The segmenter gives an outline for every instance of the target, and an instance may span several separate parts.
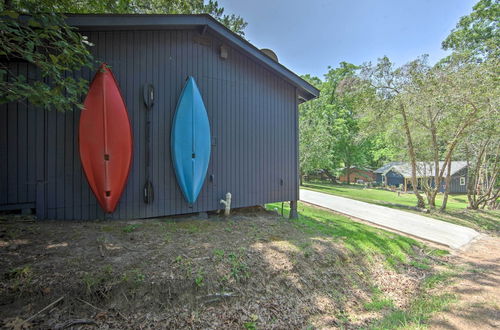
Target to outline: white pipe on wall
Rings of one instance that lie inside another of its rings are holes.
[[[221,199],[220,203],[225,205],[225,210],[224,214],[225,216],[229,216],[230,215],[231,201],[232,196],[230,192],[229,191],[226,195],[226,200]]]

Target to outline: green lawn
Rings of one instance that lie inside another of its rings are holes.
[[[339,196],[347,197],[371,203],[383,205],[387,205],[387,203],[399,204],[409,206],[416,206],[417,202],[415,195],[410,192],[406,193],[402,193],[398,197],[398,193],[382,189],[374,188],[367,189],[359,185],[334,185],[326,183],[305,183],[302,187],[309,189],[328,193]],[[467,206],[467,196],[465,195],[451,194],[448,199],[447,208],[451,210],[458,209],[465,209]],[[439,194],[436,199],[436,203],[439,208],[441,206],[443,194]]]
[[[416,206],[416,196],[412,193],[402,193],[398,196],[399,193],[376,188],[367,188],[357,185],[333,185],[328,183],[316,182],[304,183],[303,188],[354,199],[370,203],[416,212],[406,208]],[[427,215],[437,219],[454,223],[470,227],[478,230],[485,231],[496,234],[500,233],[500,211],[473,211],[467,209],[467,196],[462,194],[453,194],[449,196],[446,212],[433,211]],[[439,194],[436,199],[437,208],[441,206],[443,194]]]
[[[297,227],[304,230],[309,233],[320,233],[337,239],[343,243],[347,248],[356,253],[366,253],[370,254],[375,253],[384,255],[389,265],[394,265],[407,262],[407,255],[413,254],[412,245],[423,247],[423,244],[412,239],[356,222],[347,217],[331,212],[299,203],[299,211],[300,217],[293,222]],[[278,208],[281,212],[281,203],[267,204],[268,209]],[[284,210],[284,216],[288,216],[289,210],[287,206]]]
[[[397,268],[402,267],[415,267],[428,270],[433,261],[425,257],[417,262],[414,247],[418,246],[424,250],[428,256],[435,256],[447,254],[445,250],[433,250],[421,243],[413,239],[356,222],[347,217],[299,202],[298,207],[299,219],[289,220],[291,224],[307,233],[321,235],[338,240],[354,253],[367,256],[374,255],[383,255],[389,267]],[[375,319],[366,329],[378,329],[423,328],[434,313],[443,310],[454,300],[454,296],[446,293],[437,293],[429,291],[438,285],[445,285],[451,276],[443,272],[436,272],[421,283],[421,289],[417,296],[413,297],[409,306],[403,309],[395,307],[392,300],[384,296],[381,291],[375,287],[371,301],[364,303],[363,308],[368,311],[386,311],[379,320]],[[282,203],[266,204],[266,209],[281,211]],[[285,203],[283,215],[288,218],[289,212],[288,203]]]

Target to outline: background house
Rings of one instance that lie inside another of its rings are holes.
[[[215,210],[221,208],[220,201],[228,191],[232,193],[232,207],[250,206],[279,201],[296,201],[299,197],[298,168],[298,104],[316,97],[319,93],[317,89],[207,15],[77,15],[68,17],[68,23],[76,27],[95,45],[91,50],[96,59],[107,63],[111,68],[121,89],[130,117],[134,138],[132,166],[126,187],[116,211],[106,218],[143,218]],[[37,109],[24,103],[2,104],[0,111],[0,210],[34,209],[39,219],[93,219],[105,217],[89,187],[80,163],[78,141],[79,109],[65,113]],[[206,106],[211,127],[212,152],[206,179],[197,201],[191,206],[184,199],[176,181],[170,154],[171,125],[178,98],[187,76],[195,78]],[[145,134],[146,110],[142,97],[142,89],[145,84],[153,84],[156,92],[155,104],[152,110],[151,180],[154,188],[154,202],[144,204],[142,192],[145,181]],[[36,71],[26,63],[10,62],[9,69],[31,78],[36,78]],[[97,71],[85,70],[74,74],[90,80]]]
[[[391,162],[374,171],[376,175],[376,182],[381,185],[388,186],[402,187],[404,191],[411,190],[411,183],[412,171],[410,163],[400,162]],[[451,179],[449,192],[453,193],[467,193],[467,162],[463,161],[451,161]],[[434,187],[434,182],[433,178],[434,172],[434,164],[431,162],[417,162],[417,174],[418,188],[421,189],[422,180],[432,180],[428,183]],[[441,183],[440,192],[444,192],[445,188],[444,177]],[[441,169],[445,162],[440,162],[440,167]]]
[[[371,169],[355,166],[351,166],[349,170],[349,183],[355,183],[359,181],[367,182],[371,182],[375,181],[375,173]],[[338,181],[342,183],[348,183],[347,168],[341,169]]]

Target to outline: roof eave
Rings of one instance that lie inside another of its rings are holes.
[[[153,15],[139,14],[115,15],[105,14],[101,15],[91,14],[67,14],[67,23],[82,30],[115,30],[126,29],[132,27],[135,29],[183,29],[201,27],[206,27],[225,39],[234,46],[250,54],[259,62],[264,64],[270,69],[283,77],[290,83],[298,88],[297,92],[300,103],[306,101],[310,100],[319,96],[319,90],[279,63],[270,58],[246,40],[232,32],[223,25],[207,14],[191,15]]]

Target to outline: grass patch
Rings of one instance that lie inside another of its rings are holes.
[[[135,231],[135,230],[139,228],[139,225],[129,224],[131,225],[128,225],[124,227],[123,227],[122,231],[126,233],[130,233]]]
[[[81,279],[86,292],[88,295],[96,293],[101,293],[106,290],[104,288],[107,283],[111,282],[114,278],[114,273],[113,269],[111,265],[107,265],[94,272],[88,272],[84,273]]]
[[[458,298],[453,294],[447,293],[435,294],[430,292],[430,290],[446,283],[456,274],[453,272],[449,271],[434,274],[426,278],[421,285],[421,292],[417,298],[412,302],[407,310],[397,309],[392,308],[391,312],[387,314],[381,319],[373,323],[368,329],[419,329],[425,327],[428,320],[437,312],[445,310],[453,302]]]
[[[378,188],[366,188],[361,185],[335,185],[327,183],[309,182],[303,184],[303,187],[309,189],[323,192],[376,204],[385,205],[388,203],[398,204],[408,206],[417,206],[417,201],[415,195],[412,193],[402,193],[398,196],[397,192],[390,191]],[[462,194],[450,194],[446,207],[450,210],[465,209],[467,206],[466,197]],[[443,194],[439,194],[436,198],[436,202],[437,208],[441,206]]]
[[[23,265],[25,266],[18,267],[11,270],[6,273],[5,277],[12,281],[11,288],[20,295],[25,291],[29,290],[32,284],[34,277],[34,273],[33,269],[31,265]]]
[[[410,263],[413,267],[424,270],[428,270],[432,268],[431,267],[429,264],[428,260],[424,259],[419,261],[416,260],[412,260]]]
[[[450,280],[455,274],[456,273],[452,272],[448,271],[449,272],[442,272],[434,274],[426,278],[422,284],[422,288],[425,289],[431,289],[435,287],[440,284],[444,283]]]
[[[307,182],[302,186],[307,189],[362,201],[374,204],[416,213],[422,215],[422,213],[407,208],[416,206],[417,202],[414,193],[403,193],[399,195],[395,192],[390,191],[378,188],[366,188],[360,185],[334,185],[329,183],[319,182]],[[479,230],[500,233],[500,211],[496,210],[478,210],[476,211],[467,209],[467,197],[462,194],[450,194],[448,200],[446,212],[433,211],[425,215],[436,219],[453,223],[473,228]],[[443,194],[439,194],[436,198],[436,204],[438,210],[441,205]]]
[[[353,221],[347,217],[315,207],[309,206],[299,202],[299,219],[289,220],[293,225],[310,234],[325,235],[332,239],[341,241],[346,247],[355,253],[360,253],[368,257],[376,254],[384,256],[388,265],[397,268],[398,265],[405,264],[424,270],[429,270],[432,262],[426,258],[415,259],[415,253],[412,247],[417,245],[431,255],[439,256],[449,253],[444,250],[429,249],[423,244],[412,239]],[[392,300],[385,297],[379,289],[375,288],[371,300],[363,305],[364,309],[368,311],[377,311],[388,310],[385,316],[371,325],[369,329],[421,328],[434,313],[445,309],[448,304],[455,300],[455,296],[447,293],[435,295],[428,291],[447,281],[453,276],[453,272],[442,272],[430,276],[422,283],[421,292],[410,305],[408,309],[396,309]],[[267,209],[272,210],[277,207],[279,203],[265,205]],[[284,209],[285,216],[289,215],[289,206]],[[301,250],[307,250],[308,245],[300,246]],[[340,315],[335,316],[342,322]]]
[[[386,309],[390,309],[394,308],[394,304],[392,300],[388,298],[384,297],[380,289],[376,288],[374,288],[372,298],[371,296],[371,301],[366,303],[363,305],[366,311],[380,311]]]
[[[323,235],[333,239],[341,241],[351,252],[367,254],[367,255],[378,254],[385,256],[388,265],[394,267],[401,263],[408,263],[407,255],[414,255],[412,246],[424,247],[424,245],[411,238],[402,236],[356,222],[345,216],[340,215],[318,208],[306,205],[299,201],[299,218],[291,221],[292,224],[306,233]],[[272,210],[280,203],[266,204],[266,208]],[[289,213],[289,206],[288,205],[283,209],[286,217]]]
[[[434,313],[444,310],[452,302],[456,300],[456,296],[446,293],[445,294],[435,295],[423,295],[416,299],[410,306],[408,310],[402,310],[398,309],[391,312],[379,321],[370,326],[369,329],[409,329],[422,328]]]

